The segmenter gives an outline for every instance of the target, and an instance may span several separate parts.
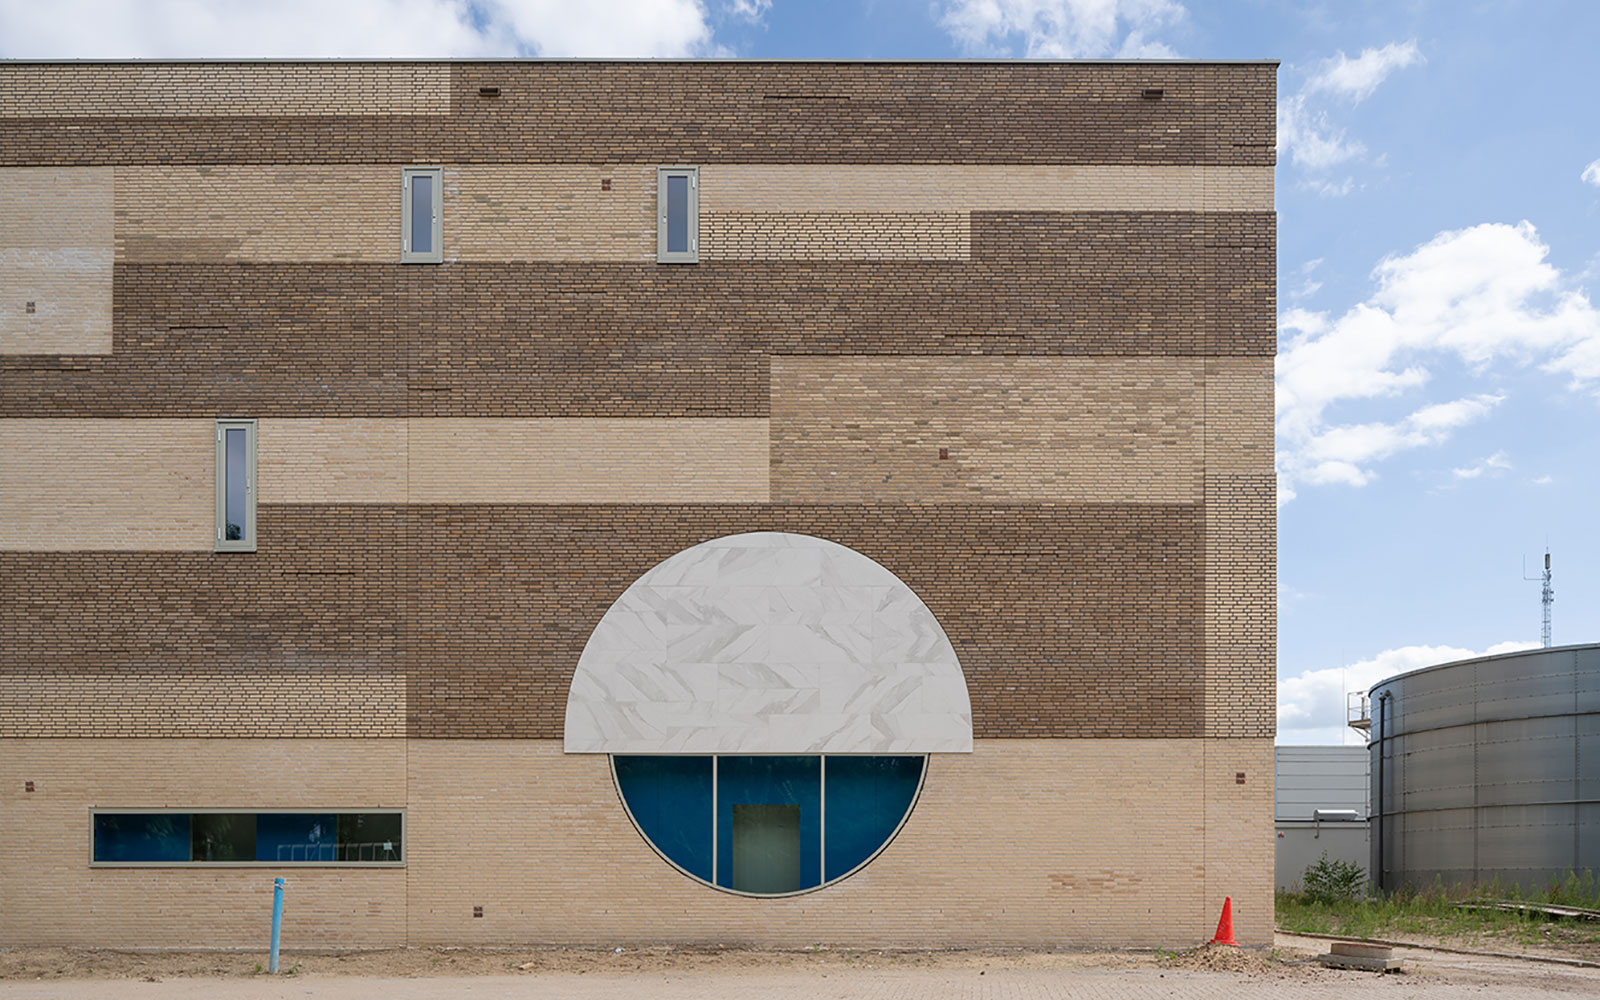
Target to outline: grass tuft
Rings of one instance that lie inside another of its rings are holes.
[[[1314,898],[1304,893],[1277,893],[1277,925],[1282,931],[1383,939],[1450,938],[1482,945],[1494,939],[1517,941],[1524,945],[1551,944],[1554,935],[1574,944],[1600,943],[1600,924],[1561,921],[1559,934],[1554,933],[1557,923],[1537,913],[1458,909],[1457,904],[1469,901],[1502,900],[1600,909],[1600,882],[1593,871],[1574,873],[1531,891],[1497,882],[1484,885],[1407,887],[1390,893],[1337,902]]]

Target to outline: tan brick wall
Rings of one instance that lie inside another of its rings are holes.
[[[263,504],[402,503],[407,499],[408,423],[405,419],[361,418],[280,418],[259,420],[257,435],[257,467],[258,501]]]
[[[410,499],[417,503],[574,503],[765,502],[768,498],[768,420],[759,419],[682,418],[666,419],[559,418],[547,419],[448,418],[411,420]]]
[[[1204,842],[1206,930],[1206,940],[1214,930],[1225,898],[1232,897],[1235,938],[1245,945],[1271,944],[1274,935],[1275,843],[1274,833],[1275,761],[1271,735],[1244,738],[1199,740],[1204,756],[1205,837]]]
[[[0,118],[53,117],[305,116],[387,114],[397,115],[442,114],[450,112],[450,68],[449,64],[348,63],[211,64],[129,63],[110,65],[0,65]]]
[[[1202,372],[1199,360],[1178,358],[774,357],[771,362],[773,499],[779,501],[909,501],[1194,502],[1200,499]]]
[[[1275,733],[1276,609],[1276,520],[1275,477],[1269,472],[1207,474],[1205,482],[1205,609],[1204,613],[1205,731],[1211,736],[1270,737]]]
[[[401,249],[401,166],[218,166],[122,166],[116,168],[116,252],[118,261],[142,263],[248,261],[307,262],[398,262]]]
[[[957,260],[971,257],[971,212],[988,210],[1115,211],[1229,211],[1271,207],[1271,170],[1239,167],[1000,167],[960,166],[847,167],[801,166],[703,166],[700,203],[702,257],[711,260]],[[131,262],[393,262],[399,260],[400,165],[126,166],[116,168],[116,259]],[[446,261],[655,261],[655,165],[445,164],[442,236]]]
[[[258,421],[257,497],[260,504],[766,502],[769,498],[769,433],[766,419],[680,418],[416,418],[279,418]],[[0,419],[0,550],[210,550],[215,542],[214,423],[206,419]]]
[[[258,433],[258,480],[261,503],[490,503],[765,502],[768,492],[768,421],[761,419],[464,418],[364,419],[262,419]]]
[[[1274,361],[1268,358],[1209,358],[1205,363],[1205,464],[1207,473],[1262,473],[1274,470]]]
[[[655,192],[655,165],[492,164],[451,166],[445,170],[442,241],[446,259],[470,261],[604,261],[654,263],[656,251]],[[604,180],[610,180],[610,190],[601,189]]]
[[[254,867],[199,870],[174,868],[89,868],[91,808],[303,808],[309,811],[405,806],[406,773],[404,740],[4,740],[0,741],[0,895],[0,946],[75,945],[105,948],[265,947],[273,877],[289,880],[283,924],[285,946],[343,948],[404,944],[407,870]],[[24,792],[24,781],[34,781],[35,792]]]
[[[726,260],[957,260],[971,258],[970,215],[953,212],[892,213],[882,212],[704,212],[700,219],[700,252],[702,261]]]
[[[113,210],[113,171],[109,168],[14,167],[0,169],[0,354],[104,354],[112,350]]]
[[[263,907],[241,906],[240,896],[262,897],[274,874],[289,875],[285,947],[543,943],[627,945],[710,942],[788,947],[821,943],[896,946],[1182,947],[1210,939],[1224,895],[1233,896],[1236,933],[1247,946],[1271,943],[1271,740],[1106,740],[979,740],[973,754],[935,756],[921,799],[899,837],[861,873],[819,892],[778,900],[752,900],[711,890],[670,869],[636,833],[618,801],[605,757],[562,754],[559,741],[7,740],[0,765],[0,943],[257,947]],[[407,805],[407,871],[90,869],[87,863],[89,807],[357,808]]]
[[[1274,208],[1272,167],[1184,166],[861,165],[821,164],[770,165],[748,164],[713,164],[700,167],[700,209],[702,214],[729,212],[908,213],[998,211],[1270,211]]]
[[[1267,798],[1236,801],[1232,773],[1271,759],[1270,741],[1126,740],[979,740],[972,755],[936,755],[921,799],[897,840],[864,871],[826,890],[789,899],[756,901],[710,890],[671,869],[641,840],[617,802],[604,757],[564,757],[553,742],[415,741],[408,755],[412,805],[410,943],[593,943],[597,921],[612,944],[736,942],[787,948],[818,943],[902,946],[1187,946],[1211,937],[1224,893],[1233,895],[1244,943],[1271,943],[1272,867],[1267,857],[1259,879],[1234,882],[1227,874],[1207,877],[1205,843],[1271,845],[1271,766],[1246,788]],[[474,830],[474,852],[458,849],[464,829]],[[1215,798],[1208,781],[1227,783]],[[484,918],[471,918],[474,905],[484,906]]]
[[[1205,599],[1206,733],[1215,736],[1271,736],[1275,731],[1276,616],[1276,507],[1274,465],[1274,374],[1272,358],[1213,358],[1206,361],[1205,440],[1206,595]]]
[[[283,669],[254,673],[139,669],[113,672],[0,672],[0,732],[17,737],[58,737],[88,734],[106,737],[400,737],[406,734],[406,680],[402,673],[312,671]]]
[[[215,540],[215,426],[212,420],[0,419],[0,549],[48,551],[112,549],[121,550],[211,550]]]
[[[130,262],[398,262],[401,248],[401,164],[392,165],[268,166],[129,166],[116,168],[117,259]],[[546,164],[445,165],[441,237],[446,261],[655,261],[655,167]],[[611,190],[601,190],[603,179],[611,180]]]

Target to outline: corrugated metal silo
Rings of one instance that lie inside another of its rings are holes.
[[[1372,871],[1380,889],[1497,881],[1503,885],[1540,886],[1573,872],[1600,871],[1600,643],[1483,657],[1419,670],[1380,682],[1371,689]]]

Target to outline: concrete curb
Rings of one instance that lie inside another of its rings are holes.
[[[1600,968],[1600,962],[1552,956],[1474,950],[1396,940],[1364,938],[1342,935],[1334,935],[1305,932],[1275,931],[1275,933],[1293,937],[1300,937],[1332,941],[1348,941],[1361,943],[1491,958],[1529,961],[1586,968]]]

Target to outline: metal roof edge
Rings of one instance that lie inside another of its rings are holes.
[[[1583,650],[1600,650],[1600,642],[1590,642],[1548,647],[1544,647],[1466,658],[1414,669],[1397,674],[1375,683],[1368,690],[1369,696],[1380,687],[1390,684],[1396,681],[1433,671],[1465,665],[1498,660],[1547,654],[1568,653]]]
[[[787,58],[713,58],[565,57],[245,57],[189,58],[81,58],[47,59],[0,57],[0,65],[209,65],[232,64],[390,64],[436,65],[487,63],[525,64],[569,64],[592,63],[645,65],[666,64],[696,64],[773,65],[796,64],[838,65],[929,65],[1160,66],[1257,65],[1278,67],[1282,61],[1275,59],[1142,59],[852,58],[801,57]]]

